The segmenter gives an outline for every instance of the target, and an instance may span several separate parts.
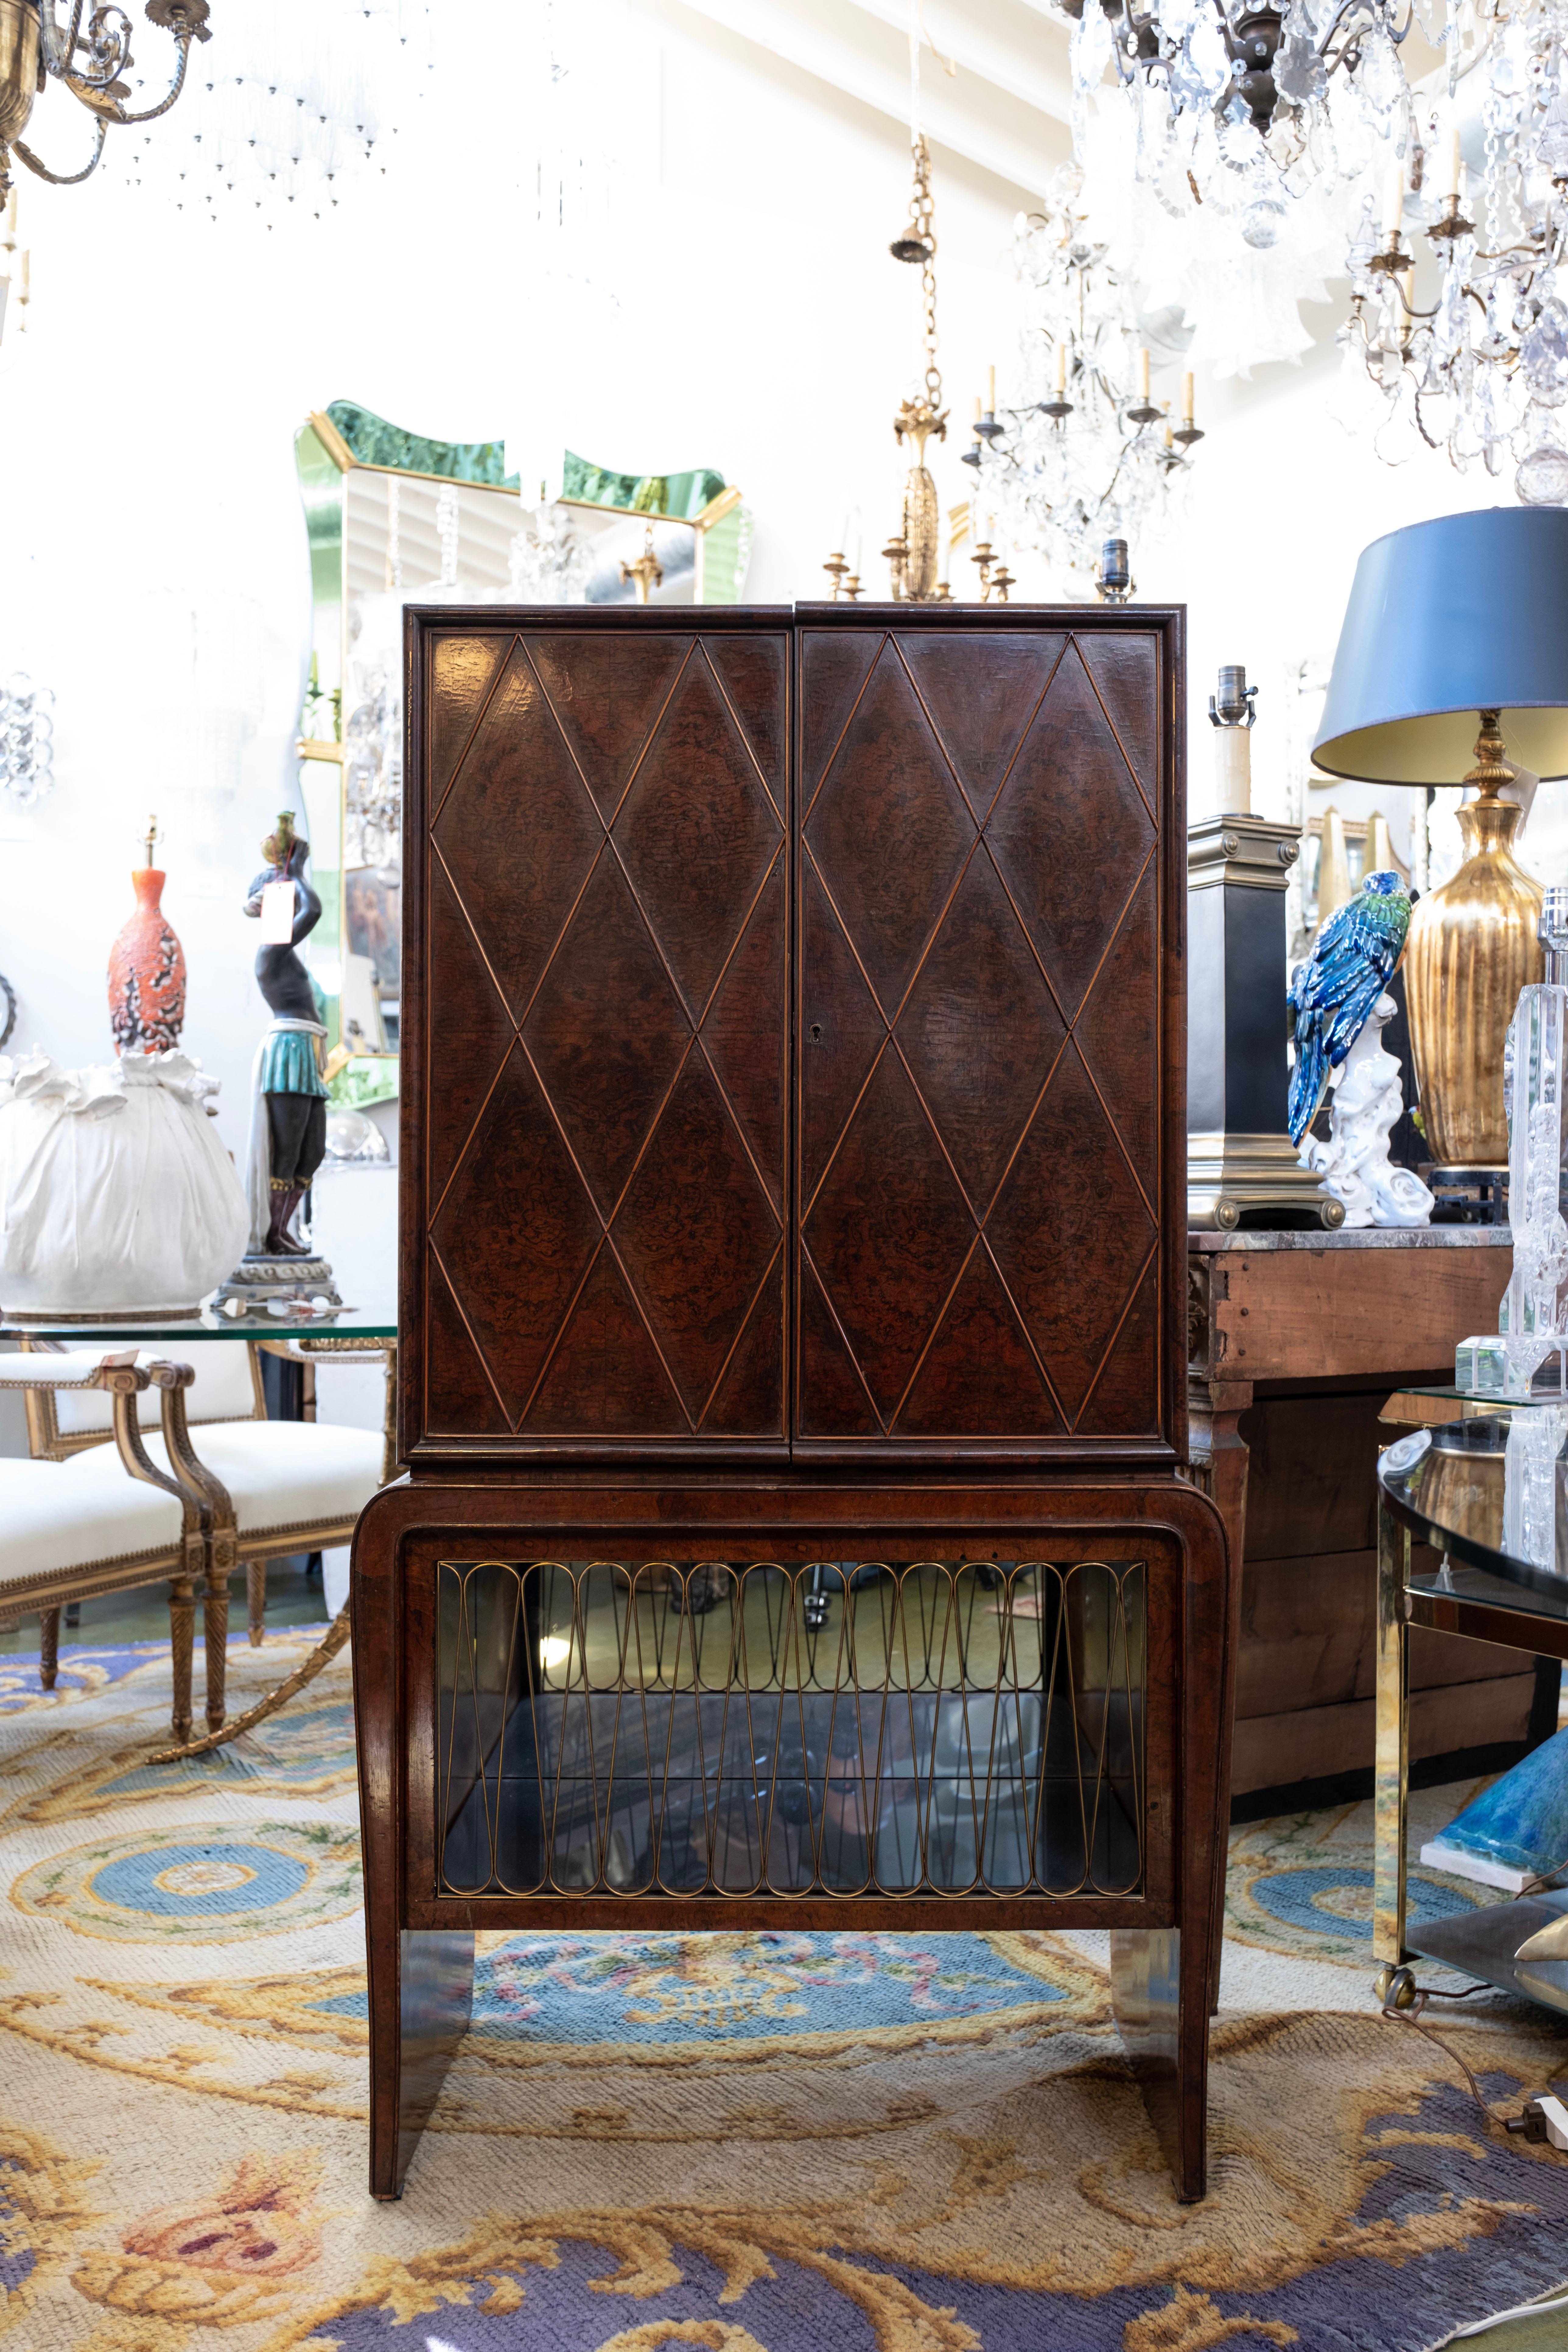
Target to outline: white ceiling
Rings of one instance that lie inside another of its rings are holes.
[[[920,0],[925,34],[920,66],[921,125],[932,141],[1036,195],[1068,155],[1070,90],[1067,28],[1042,0]],[[910,121],[910,83],[909,46],[912,0],[687,0],[692,11],[903,125]]]

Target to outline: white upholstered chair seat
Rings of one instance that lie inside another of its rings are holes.
[[[52,1573],[178,1549],[183,1513],[177,1498],[129,1476],[111,1445],[58,1465],[0,1457],[0,1606],[6,1590]]]
[[[381,1434],[342,1425],[268,1421],[208,1424],[193,1430],[190,1441],[197,1458],[224,1486],[233,1501],[243,1557],[245,1539],[268,1531],[354,1520],[382,1482],[384,1443]],[[162,1437],[148,1437],[146,1451],[160,1469],[167,1466]],[[104,1448],[80,1458],[89,1462],[107,1459]]]

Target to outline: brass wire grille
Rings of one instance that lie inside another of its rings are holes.
[[[648,1562],[439,1563],[437,1889],[464,1896],[680,1895],[696,1896],[1134,1895],[1143,1884],[1146,1563]]]

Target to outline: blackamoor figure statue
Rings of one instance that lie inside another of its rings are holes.
[[[321,901],[304,875],[310,843],[295,835],[292,811],[285,811],[261,848],[268,864],[250,884],[243,909],[249,918],[262,917],[267,886],[284,884],[293,892],[289,940],[264,941],[258,952],[255,976],[273,1018],[258,1045],[254,1065],[247,1184],[252,1221],[250,1250],[234,1285],[276,1289],[280,1280],[330,1282],[330,1270],[291,1230],[292,1222],[326,1152],[328,1088],[322,1073],[326,1044],[325,1001],[296,949],[321,919]]]

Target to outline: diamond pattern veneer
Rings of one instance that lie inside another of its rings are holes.
[[[880,625],[846,606],[810,614],[641,614],[447,615],[424,639],[427,773],[409,780],[420,823],[407,877],[407,1065],[416,1080],[406,1276],[420,1297],[424,1346],[405,1351],[405,1438],[412,1461],[641,1454],[702,1458],[1175,1458],[1182,1360],[1181,1223],[1165,1141],[1183,1129],[1165,1031],[1176,1018],[1172,625],[1157,615],[1032,616],[927,608]]]

